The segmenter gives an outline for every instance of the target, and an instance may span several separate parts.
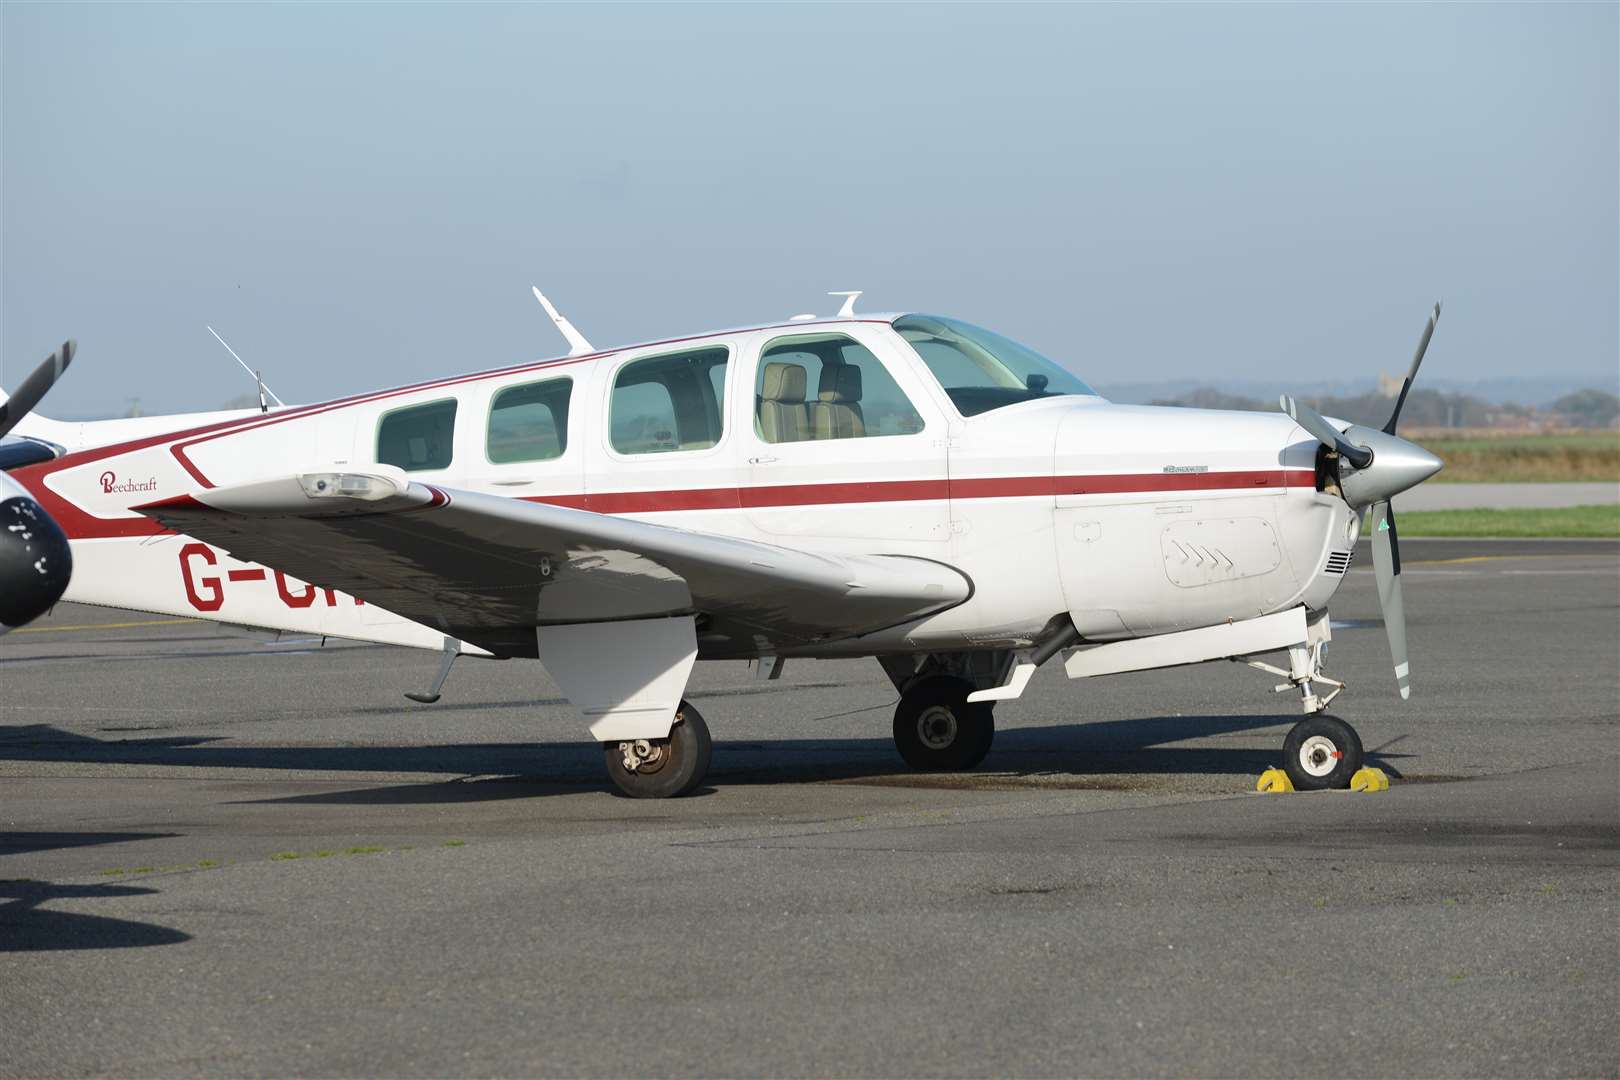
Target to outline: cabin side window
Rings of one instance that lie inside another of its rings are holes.
[[[504,388],[495,395],[491,403],[486,436],[486,457],[493,464],[545,461],[561,457],[566,450],[569,408],[573,379],[564,377]]]
[[[770,444],[912,434],[922,430],[925,422],[878,358],[856,340],[839,333],[776,338],[762,351],[756,379],[755,428],[761,439]]]
[[[379,463],[394,465],[408,472],[444,469],[452,463],[453,441],[457,402],[454,398],[434,402],[398,409],[382,415],[378,425],[377,440],[377,459]]]
[[[612,391],[609,426],[613,450],[626,455],[699,450],[716,446],[723,433],[725,369],[730,355],[727,347],[713,347],[639,359],[624,366],[618,373]]]

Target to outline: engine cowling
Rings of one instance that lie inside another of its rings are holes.
[[[45,612],[61,598],[71,579],[72,557],[68,540],[62,529],[36,501],[11,479],[0,474],[0,634],[23,625]]]

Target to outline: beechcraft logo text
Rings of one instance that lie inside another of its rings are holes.
[[[102,473],[99,478],[103,494],[144,492],[156,490],[157,485],[155,477],[151,477],[144,481],[126,480],[120,482],[116,474],[110,470]]]

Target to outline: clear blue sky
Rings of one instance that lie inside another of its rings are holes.
[[[3,383],[12,385],[63,336],[80,338],[81,358],[47,412],[116,413],[135,395],[149,408],[210,408],[250,387],[203,326],[212,322],[292,402],[559,353],[563,347],[527,290],[538,282],[599,346],[833,309],[827,289],[865,288],[868,309],[949,312],[1030,342],[1098,384],[1189,376],[1317,380],[1403,369],[1432,299],[1448,304],[1429,362],[1438,377],[1580,372],[1612,384],[1620,357],[1620,27],[1615,4],[971,6],[91,5],[4,3],[3,46]]]

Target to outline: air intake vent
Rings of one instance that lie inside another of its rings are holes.
[[[1347,551],[1334,551],[1328,556],[1324,569],[1325,573],[1341,575],[1347,571],[1353,559],[1353,552]]]

